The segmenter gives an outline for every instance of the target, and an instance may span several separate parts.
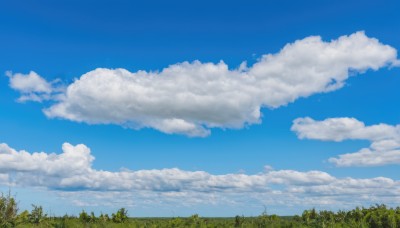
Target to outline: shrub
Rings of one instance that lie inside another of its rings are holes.
[[[106,222],[110,221],[110,219],[108,215],[109,214],[105,214],[101,213],[99,217],[99,221],[102,222]]]
[[[20,223],[29,223],[29,212],[26,210],[24,210],[24,211],[20,213],[17,217],[17,221],[18,225]]]
[[[82,211],[79,215],[79,220],[84,223],[89,223],[91,219],[89,215],[83,210]]]
[[[127,210],[124,208],[122,208],[118,210],[116,214],[113,213],[112,216],[112,221],[116,223],[122,223],[126,221],[127,221],[128,217],[127,214]]]
[[[96,222],[97,219],[95,215],[94,216],[94,212],[91,212],[90,219],[88,220],[92,223]]]
[[[239,216],[238,214],[235,218],[235,227],[239,227],[243,224],[245,220],[244,216]]]
[[[180,218],[174,218],[170,220],[169,219],[168,226],[171,227],[183,227],[184,223],[182,219]]]
[[[28,217],[30,223],[37,224],[41,223],[41,222],[47,218],[47,214],[45,214],[44,215],[42,206],[39,206],[32,204],[33,209],[32,210]]]
[[[16,225],[16,221],[18,209],[17,204],[14,198],[12,197],[11,196],[10,191],[9,194],[5,196],[4,194],[1,194],[0,199],[0,226],[3,227],[13,227]]]

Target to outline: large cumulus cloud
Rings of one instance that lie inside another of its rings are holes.
[[[367,37],[363,32],[357,32],[325,43],[319,36],[311,36],[286,45],[278,53],[263,55],[254,65],[247,67],[244,62],[238,69],[231,69],[224,62],[214,63],[203,63],[198,61],[173,64],[159,71],[144,71],[130,72],[124,69],[96,69],[83,75],[68,86],[63,94],[56,99],[56,103],[46,108],[44,112],[48,117],[65,119],[93,124],[115,124],[135,129],[146,128],[153,128],[165,133],[173,133],[191,136],[208,136],[211,128],[241,128],[246,125],[260,123],[261,107],[276,108],[312,94],[328,92],[341,88],[349,76],[364,72],[369,69],[376,70],[382,67],[398,64],[396,49],[381,43],[376,39]],[[17,76],[11,76],[11,80],[16,80]]]

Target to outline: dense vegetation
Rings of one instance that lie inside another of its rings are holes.
[[[341,211],[335,212],[323,210],[324,211],[318,211],[314,209],[304,211],[301,216],[297,215],[284,217],[275,215],[268,215],[264,212],[260,216],[250,217],[237,216],[233,218],[201,218],[197,214],[186,218],[129,218],[127,209],[122,208],[110,216],[106,214],[101,214],[97,217],[92,211],[89,215],[85,210],[81,212],[78,217],[66,215],[62,217],[49,217],[43,210],[42,206],[32,205],[32,211],[23,211],[19,214],[16,200],[9,194],[5,195],[1,193],[0,200],[0,227],[107,227],[216,227],[301,227],[352,227],[393,228],[397,227],[400,228],[400,207],[394,208],[389,208],[384,205],[377,205],[366,208],[358,208],[348,211]]]

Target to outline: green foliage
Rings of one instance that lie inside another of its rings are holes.
[[[0,227],[55,227],[59,228],[74,227],[176,227],[202,227],[207,228],[240,227],[244,228],[259,227],[291,227],[354,228],[400,228],[400,207],[390,208],[383,204],[379,204],[366,208],[357,208],[347,211],[340,210],[336,212],[324,210],[318,211],[314,208],[309,210],[305,210],[301,215],[289,216],[284,217],[275,215],[268,215],[265,210],[260,216],[252,217],[237,216],[233,218],[203,218],[196,214],[186,218],[128,218],[128,211],[123,207],[110,217],[106,214],[101,213],[97,218],[93,212],[89,214],[83,210],[79,215],[79,217],[75,217],[66,215],[62,217],[47,217],[41,206],[32,205],[33,209],[30,213],[26,210],[18,214],[17,201],[9,194],[7,195],[1,194],[0,199]]]
[[[186,218],[142,218],[128,219],[126,209],[120,209],[113,215],[111,220],[106,214],[101,214],[97,219],[93,212],[89,214],[84,211],[81,212],[78,218],[67,216],[56,218],[45,218],[43,222],[38,226],[43,227],[56,227],[60,228],[69,227],[166,227],[199,227],[209,228],[240,227],[244,228],[261,227],[271,227],[275,228],[284,227],[316,227],[337,228],[341,227],[346,228],[365,228],[369,227],[374,228],[400,228],[399,224],[400,220],[400,208],[393,209],[388,208],[384,205],[376,205],[369,208],[358,208],[348,211],[342,211],[334,212],[325,210],[319,211],[313,209],[304,211],[301,216],[291,216],[285,217],[263,213],[259,216],[251,217],[238,216],[231,218],[203,218],[196,214]],[[29,222],[24,225],[17,225],[17,227],[32,227],[37,225]],[[26,217],[27,211],[21,213],[18,217]],[[117,218],[125,218],[118,220]]]
[[[82,211],[79,215],[79,220],[83,223],[89,223],[91,219],[89,215],[83,210]]]
[[[192,223],[197,223],[200,219],[199,215],[198,214],[194,214],[189,217],[191,218],[189,218]]]
[[[99,221],[104,223],[105,222],[109,222],[110,220],[110,219],[108,215],[109,214],[105,214],[101,213],[98,219]]]
[[[349,228],[365,228],[369,227],[374,228],[400,228],[400,207],[394,208],[389,208],[384,205],[375,205],[368,208],[356,208],[352,210],[346,211],[341,210],[336,212],[325,210],[318,211],[314,208],[309,210],[306,210],[300,215],[284,217],[275,215],[268,215],[265,210],[260,216],[252,217],[237,216],[232,218],[202,218],[197,214],[184,218],[141,218],[129,219],[127,215],[127,210],[123,208],[112,214],[111,218],[106,214],[101,213],[97,218],[92,211],[90,214],[84,211],[80,213],[78,218],[66,216],[59,218],[55,218],[53,222],[48,218],[44,217],[45,222],[41,223],[40,227],[57,227],[61,228],[66,227],[167,227],[211,227],[209,228],[238,227],[246,228],[255,227],[272,227],[276,228],[283,227],[325,227],[334,228],[338,227]],[[18,221],[26,221],[27,212],[25,211],[16,217]],[[31,220],[28,220],[27,225],[22,227],[32,227],[28,224],[33,224]]]
[[[13,227],[16,225],[17,219],[17,215],[18,209],[17,204],[14,198],[12,197],[10,192],[9,191],[8,195],[1,194],[0,199],[0,226],[3,227]]]
[[[116,223],[121,223],[125,222],[128,218],[127,214],[127,210],[124,208],[122,208],[118,210],[116,214],[113,213],[112,216],[112,221]]]
[[[24,210],[24,211],[20,213],[17,217],[17,224],[26,223],[30,222],[29,221],[29,215],[30,215],[28,211],[26,210]]]
[[[90,224],[91,223],[95,223],[97,219],[95,215],[94,216],[94,212],[91,212],[89,219]]]
[[[245,219],[244,216],[240,216],[238,214],[235,218],[235,227],[242,227],[240,226],[244,223]]]
[[[47,218],[47,214],[43,213],[43,209],[42,206],[32,205],[33,209],[32,210],[28,217],[29,222],[34,224],[38,224],[42,222]]]
[[[168,222],[168,227],[183,227],[184,223],[183,219],[179,218],[174,218],[169,221]]]

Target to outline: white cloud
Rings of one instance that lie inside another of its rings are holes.
[[[11,74],[13,73],[9,71],[5,73],[10,79],[10,87],[23,93],[29,93],[33,92],[44,93],[51,93],[52,89],[51,84],[41,77],[36,73],[32,71],[27,74],[19,74],[21,73]]]
[[[256,188],[264,188],[269,183],[283,184],[288,183],[299,184],[322,183],[326,180],[330,180],[330,176],[326,174],[315,171],[304,173],[289,170],[285,171],[271,171],[267,173],[252,175],[239,174],[213,175],[203,171],[184,171],[176,168],[157,170],[143,170],[133,171],[125,169],[118,172],[112,172],[100,170],[96,170],[92,168],[92,162],[94,158],[90,153],[90,149],[82,144],[75,146],[65,142],[62,147],[63,152],[60,154],[53,153],[49,154],[42,152],[29,153],[23,150],[17,151],[5,144],[0,144],[0,172],[17,174],[10,177],[12,182],[30,185],[37,185],[42,186],[45,182],[40,180],[47,180],[47,187],[63,189],[73,188],[95,190],[139,190],[162,191],[169,191],[192,190],[205,192],[208,191],[222,191],[226,189],[236,189],[240,191],[244,191]]]
[[[329,162],[333,163],[339,166],[378,166],[392,164],[400,164],[400,149],[394,150],[390,150],[380,151],[372,150],[368,148],[364,148],[357,152],[353,153],[342,154],[337,158],[329,158]]]
[[[400,125],[393,126],[385,124],[380,124],[369,126],[365,126],[365,124],[353,118],[329,118],[322,121],[317,121],[307,117],[305,118],[299,118],[293,121],[292,130],[296,132],[299,138],[304,139],[304,138],[322,140],[340,141],[352,139],[353,140],[367,140],[371,141],[371,146],[354,153],[348,153],[340,155],[338,158],[330,158],[328,161],[338,166],[378,166],[390,164],[400,164]]]
[[[0,170],[11,170],[17,172],[36,172],[48,175],[71,175],[80,174],[86,172],[90,168],[91,162],[95,159],[90,153],[90,149],[81,144],[76,146],[66,143],[64,143],[62,147],[63,153],[58,155],[54,153],[50,154],[43,152],[30,153],[23,150],[17,151],[2,143],[0,146]]]
[[[216,175],[203,171],[187,171],[176,168],[145,170],[129,170],[125,169],[115,172],[93,169],[92,164],[94,158],[91,154],[89,148],[82,144],[74,146],[64,142],[62,154],[34,153],[23,151],[17,151],[5,144],[0,144],[0,180],[5,184],[17,187],[39,187],[58,192],[62,197],[71,197],[77,205],[122,205],[152,204],[194,205],[205,204],[247,204],[255,201],[259,206],[266,202],[270,205],[317,205],[335,203],[348,203],[349,199],[356,205],[360,203],[383,202],[400,202],[394,198],[400,190],[400,182],[389,178],[381,177],[364,179],[350,178],[337,178],[325,172],[317,171],[271,170],[250,175],[238,173],[231,173],[220,175]]]
[[[9,81],[10,81],[9,85],[11,88],[20,92],[22,96],[17,100],[21,102],[32,101],[41,102],[45,100],[55,99],[56,97],[55,92],[62,92],[62,88],[54,85],[59,81],[57,80],[50,82],[47,81],[35,72],[31,71],[27,74],[15,73],[14,75],[11,71],[7,71],[5,76],[9,77]]]
[[[362,73],[369,69],[375,70],[387,66],[394,66],[398,62],[396,49],[380,43],[377,39],[368,37],[362,32],[357,32],[348,36],[344,36],[326,43],[318,36],[311,36],[287,45],[278,53],[264,55],[253,65],[246,68],[244,63],[237,69],[231,69],[222,61],[218,63],[185,62],[171,65],[161,71],[144,71],[130,72],[124,69],[109,69],[99,68],[83,75],[68,86],[62,96],[57,98],[57,103],[45,109],[45,114],[52,118],[56,117],[93,124],[115,124],[134,129],[153,128],[165,133],[173,133],[191,136],[206,136],[210,134],[210,128],[241,128],[246,125],[260,123],[261,107],[276,108],[312,94],[332,91],[342,87],[348,77],[357,73]]]

